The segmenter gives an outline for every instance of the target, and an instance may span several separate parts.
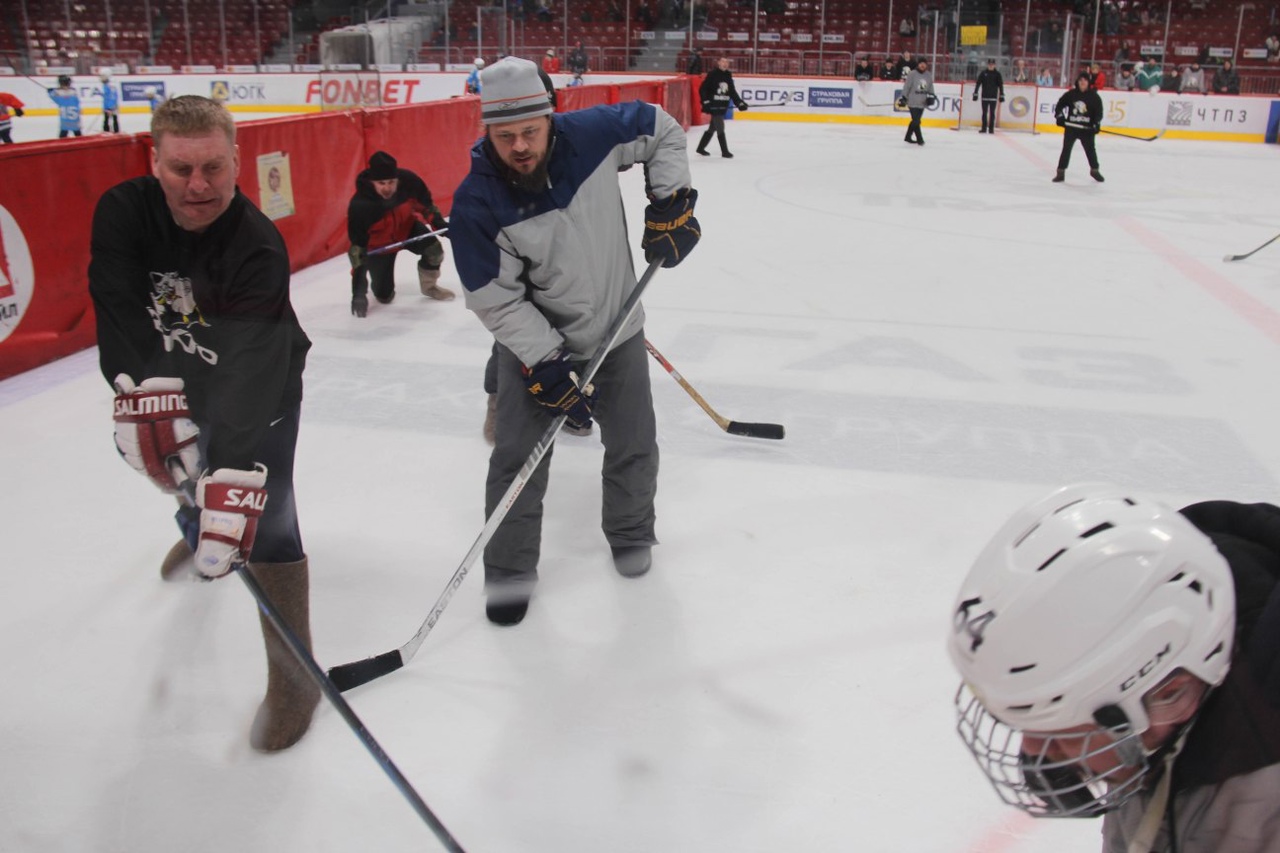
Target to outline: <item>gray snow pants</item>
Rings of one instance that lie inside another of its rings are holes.
[[[656,493],[659,454],[643,330],[618,345],[605,359],[593,381],[597,393],[593,413],[604,446],[602,528],[610,546],[656,545],[654,501]],[[496,435],[487,477],[485,514],[488,519],[556,413],[540,405],[527,390],[518,358],[506,347],[499,345]],[[540,553],[543,499],[548,483],[553,444],[486,546],[484,553],[486,587],[504,584],[534,584]]]

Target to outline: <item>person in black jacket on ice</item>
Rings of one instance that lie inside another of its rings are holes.
[[[713,134],[718,138],[722,156],[729,159],[734,156],[728,149],[725,133],[725,116],[731,103],[739,110],[746,112],[749,106],[737,93],[727,58],[720,57],[716,62],[716,66],[704,79],[699,88],[699,94],[703,111],[711,117],[710,125],[701,138],[696,150],[699,155],[710,156],[706,148]]]
[[[997,106],[1005,100],[1005,95],[1002,76],[996,68],[996,60],[988,57],[986,69],[979,74],[976,80],[973,97],[974,101],[981,100],[982,118],[982,125],[980,133],[989,133],[994,134],[996,124]]]
[[[293,471],[303,389],[302,375],[310,343],[290,303],[290,265],[284,240],[272,222],[235,187],[240,165],[234,120],[224,108],[209,98],[186,95],[164,101],[152,115],[152,175],[127,180],[108,190],[98,202],[92,222],[89,291],[95,310],[100,367],[114,390],[115,444],[124,461],[167,494],[182,495],[194,485],[194,505],[179,509],[178,522],[183,535],[162,563],[161,575],[167,580],[183,575],[212,579],[226,575],[242,561],[299,640],[310,649],[308,559],[302,543],[294,495]],[[250,740],[256,750],[271,752],[290,747],[308,730],[320,693],[264,615],[260,618],[268,662],[266,694],[254,720]],[[104,562],[118,561],[136,547],[104,549]]]
[[[1098,92],[1090,87],[1091,80],[1089,73],[1081,72],[1076,79],[1075,86],[1063,94],[1055,108],[1056,123],[1065,130],[1062,150],[1053,182],[1063,182],[1075,142],[1079,140],[1085,152],[1090,168],[1090,175],[1096,181],[1101,182],[1105,180],[1100,171],[1095,145],[1095,136],[1100,130],[1103,111],[1103,105]]]

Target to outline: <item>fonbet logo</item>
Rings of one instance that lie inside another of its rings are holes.
[[[28,244],[17,222],[7,209],[0,205],[0,341],[4,340],[17,329],[31,301],[34,277],[32,260]]]

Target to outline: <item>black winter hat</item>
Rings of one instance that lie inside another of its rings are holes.
[[[398,177],[397,162],[390,154],[382,151],[377,151],[369,159],[369,179],[375,181],[396,179]]]

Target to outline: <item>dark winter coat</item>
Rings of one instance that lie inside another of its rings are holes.
[[[404,169],[397,169],[398,186],[395,194],[389,199],[384,199],[376,192],[367,168],[357,176],[355,193],[349,202],[348,213],[348,236],[351,244],[367,250],[374,249],[407,239],[415,224],[421,224],[433,231],[447,226],[447,222],[434,204],[429,190],[421,178],[411,171]]]
[[[1082,92],[1074,85],[1060,97],[1055,107],[1055,116],[1067,127],[1096,132],[1100,129],[1103,113],[1103,106],[1101,98],[1097,91],[1092,89]]]
[[[989,67],[978,74],[975,84],[975,95],[982,100],[1003,100],[1005,95],[1002,74],[997,70]]]

